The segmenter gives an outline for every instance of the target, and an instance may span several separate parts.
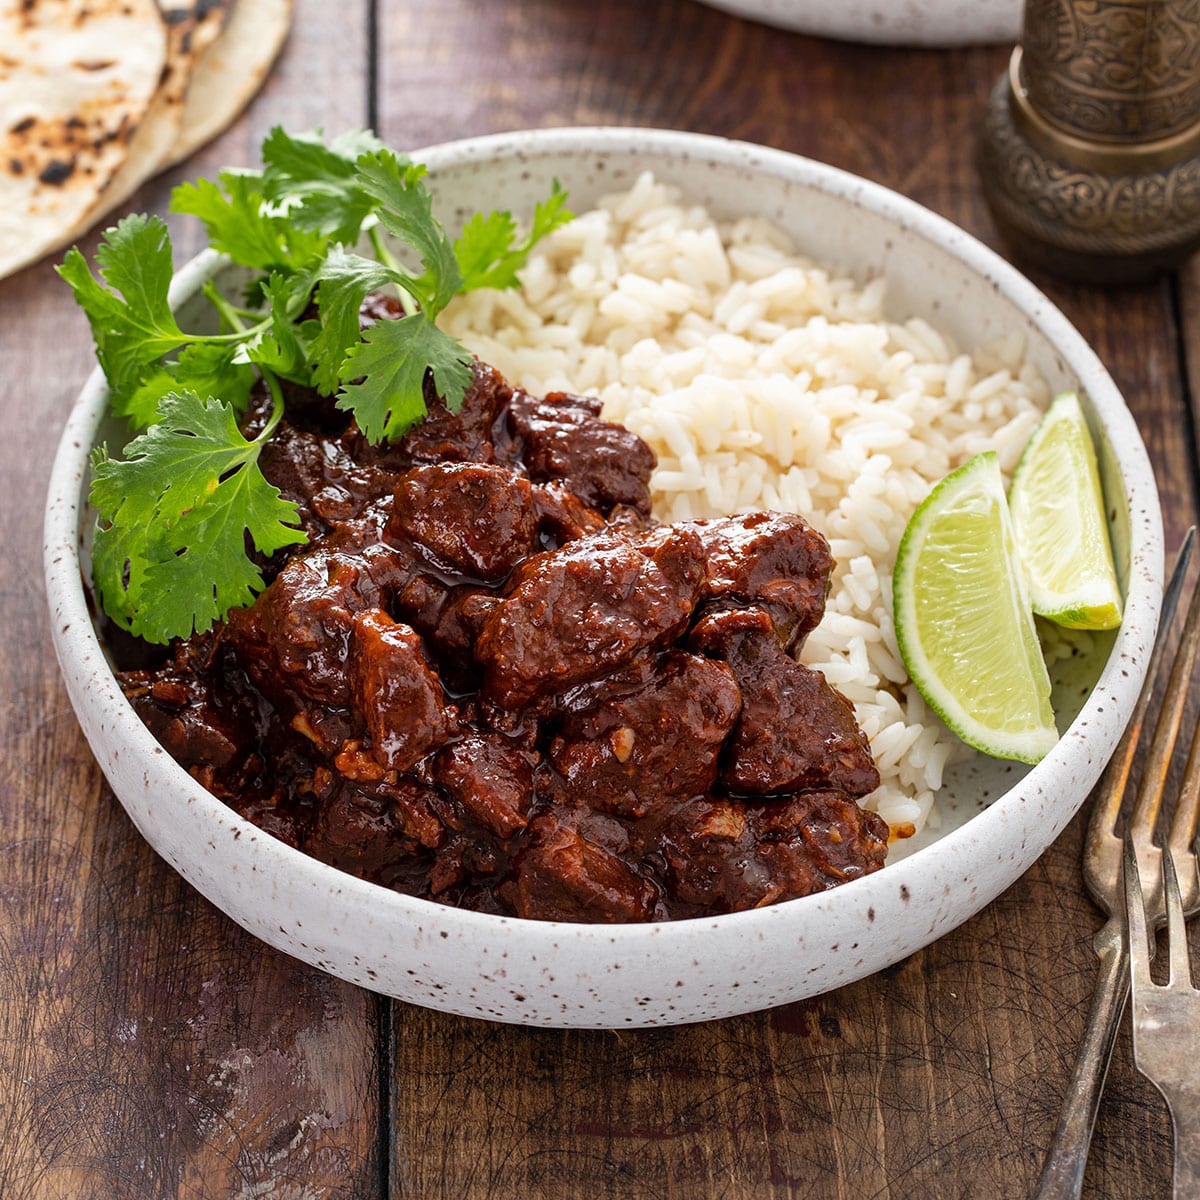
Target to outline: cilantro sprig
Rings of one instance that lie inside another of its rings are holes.
[[[261,569],[243,552],[246,533],[264,556],[306,539],[295,525],[295,509],[263,476],[257,464],[260,449],[273,432],[283,406],[259,436],[248,441],[239,430],[231,407],[187,390],[164,398],[158,421],[126,446],[124,460],[112,460],[101,448],[94,463],[91,499],[100,519],[93,541],[93,576],[111,618],[134,634],[158,642],[164,629],[204,630],[233,607],[249,604],[262,585]]]
[[[436,322],[454,296],[481,287],[512,288],[536,241],[572,218],[557,181],[522,238],[511,212],[473,215],[453,241],[434,216],[423,167],[387,149],[368,131],[351,131],[327,143],[318,131],[291,135],[276,127],[263,142],[261,170],[228,171],[175,188],[170,209],[202,220],[212,247],[255,274],[244,295],[228,296],[212,282],[203,289],[218,316],[216,334],[183,330],[168,301],[174,261],[167,224],[158,217],[130,215],[104,234],[93,271],[76,247],[58,268],[90,322],[113,413],[125,419],[135,435],[117,458],[102,446],[94,453],[91,501],[98,515],[92,569],[100,603],[116,625],[158,644],[205,630],[260,591],[264,577],[250,550],[264,557],[305,540],[296,511],[262,475],[258,456],[285,412],[281,378],[334,397],[372,443],[397,438],[426,416],[426,378],[453,411],[459,407],[470,380],[470,354]],[[269,387],[274,406],[266,428],[251,439],[237,421],[258,378]],[[394,290],[404,314],[361,329],[359,314],[365,296],[380,289]]]

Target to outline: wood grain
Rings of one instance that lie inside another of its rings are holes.
[[[87,327],[47,262],[0,284],[0,411],[10,436],[2,453],[6,503],[0,506],[0,532],[9,566],[0,589],[0,1069],[0,1195],[7,1200],[107,1200],[319,1197],[370,1198],[380,1190],[376,998],[268,949],[233,925],[157,859],[133,829],[104,783],[73,718],[49,643],[39,557],[41,508],[52,452],[67,410],[93,363]],[[363,123],[367,112],[367,87],[344,88],[339,64],[368,61],[367,4],[340,5],[336,19],[316,0],[298,5],[297,28],[274,75],[250,112],[216,144],[174,174],[146,186],[129,207],[164,212],[174,178],[229,162],[249,163],[261,137],[274,121]],[[202,234],[172,219],[179,260],[196,250]]]
[[[1058,1109],[1095,977],[1090,938],[1100,922],[1078,879],[1082,816],[1013,888],[954,933],[876,977],[812,1001],[724,1022],[640,1033],[541,1031],[485,1024],[382,1001],[270,951],[232,925],[152,856],[109,795],[74,721],[49,646],[38,556],[42,496],[57,432],[90,361],[88,331],[46,263],[0,284],[0,412],[13,435],[0,448],[0,533],[9,569],[0,578],[0,1122],[0,1194],[5,1200],[380,1197],[429,1200],[695,1199],[1022,1197],[1030,1191]],[[400,148],[520,127],[584,124],[662,125],[749,139],[819,158],[897,189],[961,224],[1002,251],[973,168],[973,131],[1008,48],[920,51],[838,44],[770,30],[685,0],[358,0],[334,6],[303,0],[281,62],[247,116],[212,146],[135,197],[130,207],[164,209],[171,182],[254,160],[259,138],[273,122],[338,130],[374,116],[381,135]],[[1197,396],[1200,392],[1200,270],[1192,263],[1173,279],[1122,291],[1081,288],[1032,273],[1095,347],[1136,413],[1159,481],[1170,543],[1197,517]],[[1168,1193],[1169,1122],[1158,1095],[1135,1071],[1122,1035],[1100,1115],[1085,1195],[1136,1200]],[[200,231],[172,218],[180,258],[199,247]]]

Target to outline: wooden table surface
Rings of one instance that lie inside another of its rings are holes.
[[[391,1198],[395,1200],[757,1198],[1025,1197],[1038,1177],[1096,975],[1089,939],[1100,922],[1080,883],[1081,818],[1009,892],[960,929],[879,975],[819,999],[709,1025],[636,1033],[532,1031],[462,1019],[391,1002],[310,969],[254,941],[179,879],[140,839],[107,788],[71,712],[50,645],[39,552],[44,488],[60,427],[92,360],[87,326],[46,261],[0,283],[1,542],[7,567],[0,579],[0,1191],[4,1200]],[[660,125],[748,139],[820,159],[895,188],[998,246],[973,162],[974,130],[1008,47],[926,51],[846,45],[774,31],[680,0],[298,0],[294,30],[271,79],[240,123],[190,161],[141,190],[133,207],[163,212],[171,185],[226,164],[249,164],[269,126],[344,128],[368,123],[398,149],[520,127],[592,124]],[[1196,393],[1200,381],[1199,276],[1191,265],[1169,279],[1124,291],[1070,286],[1031,271],[1094,346],[1136,414],[1156,469],[1170,546],[1197,516]],[[1168,1194],[1170,1127],[1163,1103],[1132,1066],[1127,1029],[1122,1032],[1097,1127],[1085,1194],[1143,1200]],[[197,230],[171,218],[180,255],[197,249]]]

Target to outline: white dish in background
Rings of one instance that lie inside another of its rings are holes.
[[[943,799],[943,828],[883,870],[819,895],[733,915],[652,925],[606,926],[535,922],[473,913],[401,895],[341,873],[260,832],[202,788],[159,747],[118,689],[92,625],[84,588],[89,448],[105,435],[105,386],[98,371],[90,378],[69,418],[53,468],[46,519],[45,567],[56,649],[79,720],[118,798],[157,851],[220,908],[264,941],[343,978],[400,999],[463,1014],[547,1026],[633,1027],[705,1020],[797,1000],[852,982],[897,961],[965,921],[1016,879],[1059,833],[1090,792],[1132,709],[1156,627],[1163,579],[1161,514],[1153,474],[1132,416],[1096,356],[1058,310],[1021,275],[963,231],[893,192],[818,163],[761,147],[691,134],[637,129],[571,129],[505,134],[413,152],[427,166],[439,214],[450,227],[483,203],[528,212],[557,176],[569,189],[577,212],[649,169],[722,217],[759,213],[780,223],[807,253],[859,276],[887,275],[894,314],[923,316],[969,348],[1016,329],[1025,334],[1031,359],[1053,389],[1079,388],[1098,436],[1127,602],[1123,627],[1077,668],[1087,679],[1057,675],[1062,742],[1035,768],[979,758],[953,778]],[[201,319],[200,286],[223,262],[209,251],[180,270],[172,294],[186,321]]]
[[[1016,43],[1021,30],[1023,0],[699,0],[713,8],[789,30],[848,41],[930,47],[1009,42]]]

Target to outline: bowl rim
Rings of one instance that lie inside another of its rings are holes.
[[[922,47],[949,47],[1018,41],[1022,29],[1022,0],[978,0],[973,4],[957,0],[943,0],[914,5],[883,5],[867,0],[845,0],[837,6],[815,0],[698,0],[702,4],[735,16],[782,30],[858,43]]]
[[[868,210],[933,243],[985,278],[1041,330],[1076,375],[1119,450],[1132,530],[1125,619],[1094,689],[1054,750],[1010,788],[961,825],[882,870],[824,892],[749,911],[665,922],[609,925],[537,921],[470,911],[403,894],[342,872],[268,835],[252,841],[263,872],[284,871],[321,890],[334,882],[350,903],[385,911],[396,920],[432,919],[465,932],[496,935],[507,926],[545,943],[565,934],[622,945],[642,942],[651,930],[661,939],[690,938],[699,927],[729,927],[745,933],[767,930],[793,913],[825,911],[871,893],[882,877],[903,891],[926,864],[995,834],[1010,810],[1023,803],[1021,792],[1048,780],[1065,763],[1088,723],[1104,729],[1103,765],[1121,732],[1109,719],[1096,721],[1097,696],[1131,704],[1138,691],[1156,630],[1162,586],[1162,519],[1153,471],[1137,425],[1097,355],[1051,301],[1004,259],[957,225],[892,190],[832,166],[784,151],[710,135],[639,127],[585,126],[493,134],[411,150],[412,159],[427,164],[433,182],[438,172],[501,159],[532,159],[563,154],[584,158],[641,148],[664,165],[676,160],[699,159],[751,171],[764,170]],[[44,563],[54,642],[64,676],[89,692],[89,704],[103,710],[106,728],[193,801],[205,818],[261,832],[201,786],[159,746],[118,688],[93,627],[81,569],[82,479],[108,396],[100,368],[95,368],[70,411],[51,470],[45,521]],[[171,304],[178,304],[224,263],[223,257],[207,249],[179,268],[172,283]],[[1087,797],[1061,812],[1034,856],[1040,855]],[[1003,889],[987,892],[954,925],[963,922]]]

